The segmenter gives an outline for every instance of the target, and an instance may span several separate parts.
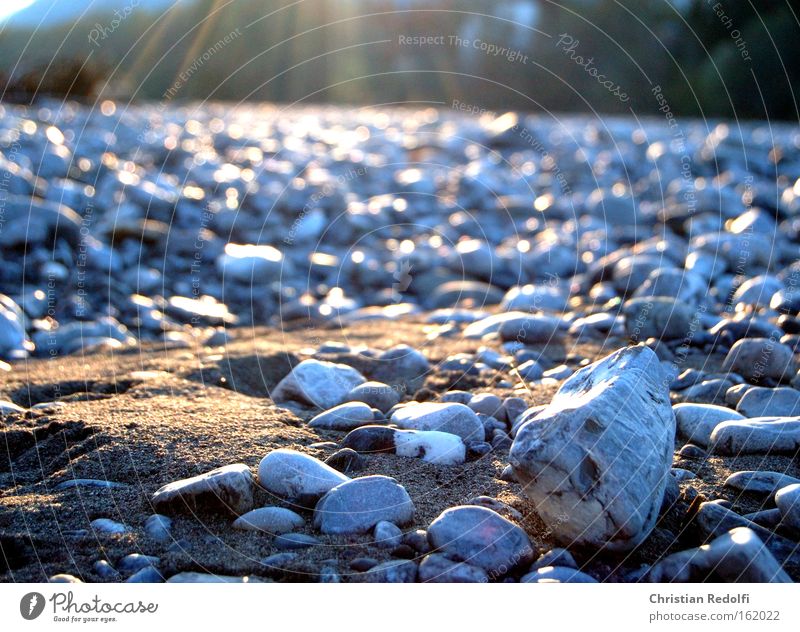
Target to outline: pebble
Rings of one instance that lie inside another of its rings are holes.
[[[333,468],[346,475],[356,474],[366,468],[368,462],[358,452],[346,447],[335,452],[325,459],[324,463]]]
[[[347,402],[334,407],[317,415],[309,421],[309,427],[317,429],[348,431],[358,427],[369,424],[374,422],[374,417],[372,409],[369,405],[361,402]]]
[[[687,443],[681,447],[677,453],[681,458],[698,459],[703,459],[707,456],[707,452],[698,446],[690,443]]]
[[[767,582],[790,583],[791,581],[776,559],[753,530],[743,527],[738,527],[712,541],[707,545],[672,554],[655,564],[646,575],[646,580],[652,582],[678,582],[705,581],[708,577],[713,581],[762,583]]]
[[[489,393],[480,393],[471,397],[467,405],[475,412],[490,416],[495,416],[501,408],[503,401],[499,396]]]
[[[758,417],[783,417],[800,416],[800,391],[787,387],[776,388],[752,387],[746,390],[736,405],[736,410],[745,417],[753,418]]]
[[[164,513],[189,512],[193,514],[211,512],[233,513],[237,515],[245,513],[253,508],[253,495],[255,484],[249,467],[243,464],[234,464],[219,468],[203,474],[171,483],[160,488],[151,498],[152,506],[159,512]]]
[[[533,572],[548,567],[557,567],[578,569],[578,566],[570,552],[562,548],[554,548],[540,556],[530,567],[529,572]]]
[[[160,572],[155,567],[148,565],[130,576],[126,581],[128,583],[160,583],[164,582],[164,578]]]
[[[731,348],[723,363],[723,370],[736,372],[751,381],[759,381],[765,378],[781,379],[794,374],[793,352],[791,348],[768,338],[746,338],[737,341]]]
[[[120,581],[120,573],[106,560],[99,560],[94,563],[93,568],[94,571],[101,579],[109,581]]]
[[[656,524],[673,455],[675,418],[669,402],[668,381],[655,354],[644,345],[619,350],[605,358],[578,371],[563,383],[547,408],[518,430],[510,455],[514,475],[523,485],[523,491],[534,503],[537,511],[558,542],[570,546],[583,545],[615,551],[631,550],[644,540]]]
[[[151,514],[146,520],[144,524],[144,528],[147,535],[158,542],[164,543],[171,542],[173,539],[171,532],[173,522],[171,518],[160,514]]]
[[[298,514],[288,509],[280,507],[263,507],[249,511],[235,520],[232,525],[235,529],[265,532],[271,534],[283,534],[302,528],[305,524],[305,520]]]
[[[355,369],[346,365],[312,359],[307,359],[295,366],[289,374],[280,381],[270,394],[273,401],[277,403],[288,401],[299,401],[327,410],[345,402],[352,389],[368,380]]]
[[[258,472],[258,481],[265,490],[276,496],[304,506],[313,507],[317,500],[334,487],[350,480],[347,476],[311,456],[289,449],[278,449],[267,454],[260,462]]]
[[[399,525],[406,525],[413,519],[415,508],[406,490],[395,479],[384,476],[375,475],[349,480],[328,491],[317,504],[314,511],[314,526],[325,534],[356,534],[371,531],[380,521],[387,521]]]
[[[641,297],[626,301],[623,307],[625,318],[626,333],[633,342],[640,342],[650,338],[656,338],[666,340],[672,340],[688,338],[697,325],[693,308],[686,303],[665,297]]]
[[[160,560],[158,557],[135,553],[126,556],[119,560],[116,567],[119,572],[126,573],[134,573],[149,566],[155,567],[159,564]]]
[[[446,510],[431,523],[427,531],[428,539],[432,549],[457,562],[464,562],[482,568],[493,580],[503,576],[520,566],[527,565],[535,557],[536,552],[525,531],[499,514],[485,507],[471,506],[458,506]]]
[[[701,446],[708,446],[712,432],[717,425],[723,421],[745,419],[744,415],[723,406],[708,404],[680,403],[673,406],[679,436]]]
[[[724,482],[724,486],[741,491],[756,494],[767,496],[772,496],[780,489],[789,485],[800,483],[800,479],[795,478],[778,472],[764,471],[739,471],[729,476]]]
[[[408,560],[392,560],[375,566],[364,572],[360,580],[369,583],[416,583],[418,570],[416,563]]]
[[[546,566],[540,568],[525,575],[520,579],[520,583],[598,583],[594,578],[572,567],[550,566]]]
[[[76,584],[83,583],[82,580],[70,574],[61,573],[51,576],[48,580],[49,583],[69,583]]]
[[[385,521],[380,521],[375,525],[374,534],[375,543],[382,548],[394,549],[400,545],[402,540],[403,535],[401,529],[391,522]]]
[[[459,436],[466,442],[484,440],[484,427],[476,413],[467,406],[456,403],[441,403],[427,402],[425,403],[413,403],[396,410],[391,417],[391,422],[404,429],[445,432]]]
[[[425,583],[487,583],[489,578],[485,570],[477,566],[462,562],[458,562],[448,559],[445,555],[434,553],[425,556],[420,563],[418,571],[418,581]]]
[[[108,489],[117,488],[123,488],[127,486],[125,484],[112,481],[108,481],[100,479],[71,479],[57,484],[54,488],[58,491],[74,488],[104,488]]]
[[[346,400],[350,402],[362,402],[370,407],[377,409],[384,413],[388,411],[400,401],[400,393],[394,388],[385,383],[373,381],[369,381],[357,386],[348,393]]]
[[[248,576],[243,576],[239,577],[195,572],[182,572],[174,575],[167,579],[165,583],[182,584],[190,583],[193,584],[218,583],[261,583],[261,580],[256,577]]]
[[[775,496],[775,502],[781,514],[781,522],[792,529],[798,534],[800,534],[800,481],[789,485],[778,490]]]
[[[720,423],[714,430],[711,437],[711,451],[716,454],[729,455],[754,454],[791,454],[800,449],[800,417],[786,418],[765,417],[738,421],[728,421]]]

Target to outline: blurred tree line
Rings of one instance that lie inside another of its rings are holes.
[[[101,11],[74,24],[57,25],[35,32],[7,29],[0,33],[0,86],[5,100],[29,101],[44,95],[172,101],[193,99],[328,102],[363,104],[417,100],[450,103],[455,99],[481,108],[648,114],[657,109],[652,87],[660,86],[674,114],[695,116],[800,119],[793,90],[800,74],[800,0],[671,0],[560,0],[445,0],[424,3],[407,0],[309,0],[295,4],[288,0],[184,0],[165,12],[148,12],[144,2],[111,28],[113,15]],[[400,44],[399,36],[444,36],[444,43],[419,46]],[[472,44],[477,40],[519,53],[519,59],[492,54]],[[621,88],[630,99],[623,101],[597,79],[597,72]],[[570,51],[560,44],[562,33],[578,43]],[[467,40],[467,45],[452,45],[451,35]]]

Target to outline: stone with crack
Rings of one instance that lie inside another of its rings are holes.
[[[630,550],[643,541],[654,527],[662,502],[672,462],[676,418],[670,405],[668,381],[655,352],[642,345],[622,349],[578,371],[563,384],[547,408],[519,429],[510,453],[514,474],[559,543],[617,551]]]

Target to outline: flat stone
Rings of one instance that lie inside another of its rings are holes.
[[[281,507],[262,507],[250,511],[236,519],[232,525],[235,529],[265,532],[271,534],[284,534],[302,528],[305,524],[305,520],[295,512]]]
[[[739,471],[729,476],[724,482],[724,486],[739,490],[745,492],[768,496],[772,496],[780,489],[789,485],[800,483],[800,479],[795,478],[778,472],[762,471]]]
[[[467,448],[463,440],[458,436],[447,432],[416,430],[395,430],[394,435],[395,454],[404,457],[419,458],[426,462],[441,465],[454,465],[466,462]]]
[[[597,362],[579,370],[563,384],[547,407],[519,428],[509,457],[515,476],[522,484],[524,493],[535,503],[536,510],[558,542],[568,545],[581,545],[614,551],[630,550],[643,541],[655,525],[663,499],[673,455],[675,420],[669,398],[669,382],[655,353],[644,345],[622,349]]]
[[[317,538],[308,534],[298,533],[287,533],[276,536],[273,541],[273,545],[277,550],[289,551],[300,550],[309,548],[320,545],[321,541]]]
[[[365,382],[366,378],[355,369],[346,365],[312,359],[307,359],[295,366],[289,374],[280,381],[270,394],[272,399],[277,403],[288,401],[298,401],[310,404],[326,410],[345,402],[352,389]]]
[[[487,583],[489,579],[486,571],[479,567],[467,563],[454,561],[441,554],[435,553],[425,556],[419,566],[418,575],[419,581],[425,583]]]
[[[244,464],[234,464],[219,468],[200,475],[168,484],[159,489],[152,497],[151,502],[156,511],[163,513],[186,512],[194,513],[217,512],[229,512],[237,515],[245,513],[253,507],[254,480],[248,466]]]
[[[679,435],[689,441],[705,447],[709,445],[711,435],[715,427],[723,421],[734,420],[741,420],[745,418],[742,414],[728,408],[711,404],[680,403],[673,406]]]
[[[391,422],[403,429],[445,432],[460,436],[465,442],[485,440],[484,427],[476,413],[464,404],[427,402],[407,405],[397,410],[391,415]]]
[[[713,432],[711,438],[711,452],[718,454],[729,455],[752,454],[792,454],[800,448],[800,417],[781,418],[776,416],[735,421],[728,421],[720,423]]]
[[[535,556],[536,552],[524,530],[495,512],[484,507],[472,506],[458,506],[446,510],[431,523],[428,529],[428,538],[432,549],[455,561],[464,562],[482,568],[492,578],[498,578],[507,574],[517,567],[527,565]]]
[[[754,531],[745,527],[738,527],[712,541],[707,545],[670,555],[654,565],[646,575],[647,581],[659,583],[666,582],[718,581],[764,583],[764,582],[791,583],[790,579],[773,555]]]
[[[750,387],[742,396],[736,406],[736,411],[747,417],[781,417],[800,416],[800,391],[793,388],[785,387],[778,388]]]
[[[309,426],[316,429],[324,429],[331,430],[348,431],[361,426],[369,424],[374,422],[374,415],[372,409],[367,404],[360,402],[348,402],[336,406],[317,415],[309,421]]]
[[[109,519],[102,518],[91,521],[90,526],[97,532],[105,534],[120,534],[127,533],[131,531],[130,527],[122,523]]]
[[[413,519],[414,506],[407,492],[395,479],[384,476],[368,476],[345,482],[327,492],[317,505],[314,512],[314,526],[325,534],[356,534],[371,531],[380,521],[387,521],[399,525],[406,525]]]
[[[149,566],[157,566],[160,561],[159,557],[144,555],[135,553],[126,556],[119,560],[116,567],[119,572],[126,573],[134,573]]]
[[[501,325],[498,332],[501,339],[507,341],[512,340],[527,344],[547,343],[568,329],[565,321],[559,317],[553,316],[528,314],[520,317],[506,319]]]
[[[305,506],[311,506],[326,493],[338,485],[351,480],[347,476],[313,457],[290,449],[279,449],[271,452],[264,457],[259,464],[258,475],[259,482],[264,489],[277,496]]]

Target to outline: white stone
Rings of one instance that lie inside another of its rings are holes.
[[[367,404],[360,402],[348,402],[334,407],[319,414],[309,421],[309,426],[313,428],[333,430],[348,431],[361,426],[369,424],[374,422],[374,415],[372,410]]]
[[[466,446],[460,437],[454,434],[436,431],[396,430],[394,434],[395,451],[398,456],[421,458],[423,461],[439,465],[452,465],[462,463],[466,460]]]
[[[344,402],[352,389],[367,381],[356,369],[346,365],[312,359],[308,359],[295,366],[289,374],[280,381],[271,394],[271,398],[277,403],[294,400],[308,403],[323,409],[329,409]]]
[[[622,349],[601,360],[578,371],[563,384],[549,405],[532,420],[520,427],[511,450],[510,459],[514,474],[523,485],[523,490],[534,502],[534,508],[554,534],[557,541],[566,545],[584,545],[614,551],[630,550],[643,541],[655,525],[669,476],[674,444],[675,420],[669,401],[669,382],[655,353],[643,345]]]
[[[441,403],[427,402],[411,404],[394,411],[390,421],[402,429],[408,429],[445,432],[457,435],[465,441],[483,441],[485,437],[484,427],[476,413],[466,405],[455,403]]]
[[[308,455],[288,449],[279,449],[271,452],[264,457],[259,464],[258,475],[259,482],[267,491],[280,497],[295,500],[308,500],[317,499],[334,487],[351,479],[322,462]]]
[[[777,492],[775,498],[776,504],[781,513],[782,523],[790,527],[800,533],[800,483],[795,483],[782,488]]]
[[[280,507],[262,507],[250,511],[236,519],[233,523],[233,527],[241,530],[260,531],[276,535],[292,532],[303,527],[305,523],[304,519],[293,511]]]
[[[711,437],[711,451],[717,454],[729,455],[756,454],[794,453],[800,446],[800,417],[764,417],[737,421],[728,421],[720,423],[714,430]]]

